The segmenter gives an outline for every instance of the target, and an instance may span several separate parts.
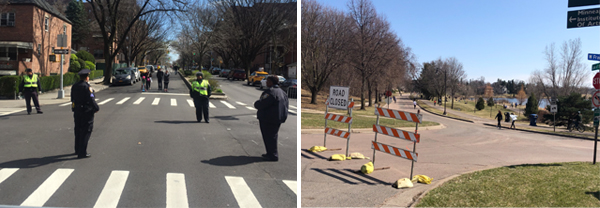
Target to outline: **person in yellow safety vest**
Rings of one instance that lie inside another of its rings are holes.
[[[21,83],[19,87],[19,92],[25,97],[28,116],[29,114],[30,116],[32,109],[30,102],[32,98],[37,112],[38,114],[42,114],[43,112],[41,110],[39,103],[37,91],[39,90],[40,93],[42,93],[42,90],[40,81],[39,77],[35,74],[33,74],[32,69],[28,68],[27,70],[26,68],[26,74],[23,78]]]
[[[204,74],[201,71],[196,74],[197,79],[191,83],[190,95],[193,99],[196,110],[196,114],[197,122],[201,122],[203,116],[206,123],[209,123],[209,113],[208,109],[209,103],[209,99],[212,90],[210,85],[208,81],[203,79]]]

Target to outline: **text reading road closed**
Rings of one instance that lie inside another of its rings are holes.
[[[330,89],[330,93],[328,101],[328,106],[333,108],[342,109],[347,109],[349,103],[348,99],[349,93],[349,88],[345,87],[331,86]]]

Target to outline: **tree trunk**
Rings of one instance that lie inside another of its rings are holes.
[[[105,85],[109,85],[111,82],[112,76],[110,76],[113,72],[112,73],[113,62],[112,64],[113,60],[112,57],[110,53],[112,53],[110,49],[110,41],[104,41],[104,49],[105,55],[104,53],[105,63],[105,67],[106,67],[104,71],[104,78],[103,82]]]
[[[373,106],[372,97],[373,97],[372,94],[372,89],[370,81],[367,80],[367,87],[368,91],[367,89],[368,94],[369,104],[370,107]]]
[[[360,110],[365,110],[365,101],[364,92],[366,79],[364,75],[362,77],[362,83],[360,93],[361,91],[361,106]]]
[[[310,104],[317,104],[316,102],[317,98],[318,90],[317,92],[316,88],[310,88],[311,94],[311,100]]]

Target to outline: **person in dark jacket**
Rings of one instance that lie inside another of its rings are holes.
[[[38,92],[42,93],[40,78],[35,74],[34,75],[31,68],[26,69],[26,74],[23,78],[19,86],[19,92],[22,93],[25,98],[27,111],[28,115],[30,115],[32,110],[31,104],[31,100],[33,99],[34,105],[38,114],[42,114],[42,112],[39,103],[37,91]]]
[[[167,92],[168,92],[168,85],[170,81],[170,74],[168,70],[165,70],[163,77],[164,81],[164,91]]]
[[[99,111],[99,107],[95,100],[95,91],[89,86],[89,77],[90,69],[83,69],[78,73],[80,77],[80,81],[73,85],[71,89],[71,93],[72,109],[74,117],[75,129],[74,127],[75,139],[75,154],[80,158],[86,158],[91,157],[91,154],[87,153],[88,140],[90,139],[93,128],[94,120],[94,115]]]
[[[259,100],[254,103],[254,107],[258,110],[257,115],[261,132],[267,153],[262,155],[263,159],[269,161],[279,161],[277,147],[278,141],[278,132],[281,125],[286,121],[288,114],[288,99],[287,95],[279,86],[279,80],[277,76],[268,76],[266,84],[269,89],[263,92]]]
[[[498,128],[501,129],[501,121],[503,117],[501,111],[498,111],[498,113],[495,118],[497,119],[498,123]]]
[[[158,85],[158,89],[159,91],[163,89],[162,82],[164,74],[164,72],[163,72],[161,67],[159,65],[158,67],[158,71],[156,77],[157,77]]]
[[[201,72],[197,72],[196,75],[197,79],[192,82],[191,83],[190,95],[193,99],[196,110],[196,114],[197,122],[201,122],[203,116],[206,123],[209,123],[209,113],[208,109],[209,103],[209,97],[210,99],[212,89],[208,81],[203,79],[204,74]]]

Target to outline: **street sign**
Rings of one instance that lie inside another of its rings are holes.
[[[600,24],[600,8],[593,8],[595,9],[578,10],[572,11],[568,11],[567,20],[567,27],[568,29],[573,28],[577,28],[595,26],[599,26]]]
[[[57,54],[69,54],[69,49],[54,49],[54,53]]]
[[[592,67],[592,71],[599,70],[600,68],[600,63],[596,63],[598,64],[593,64]]]
[[[592,102],[593,106],[597,108],[600,107],[600,91],[596,91],[593,95],[592,98]]]
[[[349,87],[330,86],[330,93],[329,97],[328,106],[333,108],[340,109],[347,109],[349,103],[348,99],[349,95]]]
[[[591,60],[600,61],[600,54],[593,54],[589,53],[588,56],[588,60]]]
[[[600,1],[598,0],[569,0],[568,3],[568,7],[574,7],[585,6],[596,5],[600,4]]]
[[[551,114],[552,113],[557,113],[557,105],[550,105]]]
[[[595,89],[600,89],[600,72],[598,73],[596,73],[593,79],[593,85]]]

